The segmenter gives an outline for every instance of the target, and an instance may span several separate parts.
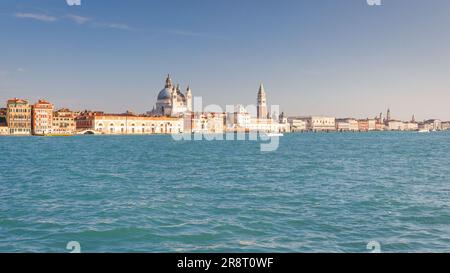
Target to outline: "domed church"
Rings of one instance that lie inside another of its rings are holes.
[[[168,74],[166,81],[165,87],[159,93],[157,99],[156,108],[151,112],[155,115],[164,116],[179,116],[187,112],[192,111],[192,92],[189,86],[187,88],[184,94],[181,91],[179,85],[174,86],[170,77]]]

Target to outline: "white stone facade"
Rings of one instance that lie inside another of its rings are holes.
[[[170,134],[183,133],[183,118],[155,117],[131,116],[121,115],[98,115],[93,117],[91,129],[100,134],[120,135],[123,134],[127,135],[138,134],[144,135],[145,134]]]

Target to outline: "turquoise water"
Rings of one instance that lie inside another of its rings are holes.
[[[260,143],[252,141],[173,141],[170,136],[82,136],[61,138],[19,137],[0,137],[0,252],[68,252],[65,245],[70,241],[79,241],[82,252],[225,252],[368,252],[366,246],[369,241],[379,241],[382,252],[450,252],[450,132],[425,134],[413,133],[368,133],[292,134],[282,137],[279,149],[271,153],[260,153]]]

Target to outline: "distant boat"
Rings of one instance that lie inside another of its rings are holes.
[[[265,135],[269,137],[281,137],[285,135],[281,133],[280,133],[266,133]]]
[[[419,131],[417,132],[422,133],[430,133],[430,130],[426,129],[419,129]]]

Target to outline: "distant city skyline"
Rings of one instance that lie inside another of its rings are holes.
[[[279,105],[288,116],[321,115],[339,117],[372,118],[390,108],[392,119],[410,120],[413,114],[417,121],[434,118],[450,120],[448,105],[450,98],[450,24],[448,20],[450,4],[447,0],[382,0],[383,6],[368,6],[365,0],[334,1],[330,0],[302,1],[295,0],[277,1],[264,0],[228,1],[172,0],[156,1],[84,0],[81,6],[69,6],[63,1],[39,0],[0,1],[0,30],[4,38],[0,44],[0,106],[4,107],[6,100],[16,97],[30,100],[47,99],[58,108],[66,107],[76,110],[86,109],[120,113],[129,110],[140,113],[151,110],[156,101],[156,96],[164,85],[163,79],[169,72],[183,87],[190,86],[195,96],[201,96],[204,104],[230,105],[235,104],[255,104],[259,84],[264,82],[268,105]]]

